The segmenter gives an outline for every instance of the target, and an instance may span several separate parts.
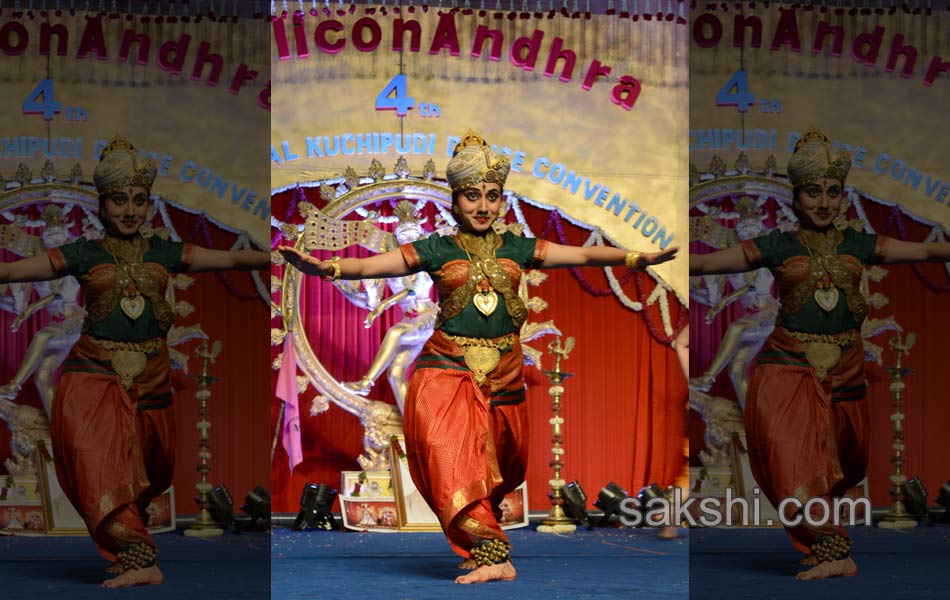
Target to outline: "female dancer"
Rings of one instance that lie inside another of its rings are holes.
[[[510,560],[508,539],[498,525],[500,500],[523,481],[527,463],[527,413],[524,405],[523,356],[518,333],[527,316],[527,309],[517,293],[521,273],[524,268],[625,265],[637,270],[673,259],[677,248],[651,254],[606,247],[569,247],[507,233],[499,236],[492,227],[502,210],[502,190],[510,168],[509,161],[471,131],[460,141],[446,169],[458,231],[454,236],[431,235],[390,252],[365,259],[346,258],[321,261],[287,246],[279,249],[289,263],[306,274],[347,279],[400,277],[424,270],[435,280],[441,306],[434,332],[422,350],[410,382],[404,414],[404,425],[411,478],[438,518],[452,549],[466,560],[460,566],[475,571],[455,579],[458,584],[514,579],[517,574]]]
[[[750,464],[754,477],[775,507],[788,497],[798,499],[798,508],[786,503],[786,522],[797,516],[801,520],[800,507],[811,498],[822,498],[830,508],[832,497],[840,497],[864,478],[868,460],[868,437],[864,354],[860,329],[869,308],[859,289],[863,265],[950,261],[950,243],[912,243],[835,227],[833,222],[842,210],[844,181],[852,163],[847,153],[834,153],[827,136],[810,128],[796,145],[786,171],[793,185],[793,209],[799,221],[798,230],[787,232],[775,230],[722,251],[690,257],[690,275],[746,272],[764,267],[772,271],[779,285],[781,305],[774,329],[759,354],[746,398],[745,421]],[[811,567],[797,575],[798,580],[856,575],[858,569],[850,553],[851,541],[842,525],[813,525],[803,522],[786,530],[794,546],[806,555],[802,563]],[[816,503],[814,518],[822,514]]]
[[[81,239],[30,258],[0,265],[0,282],[45,281],[73,274],[81,283],[87,305],[82,335],[71,350],[53,400],[51,432],[57,479],[70,501],[82,517],[101,555],[114,564],[107,570],[118,575],[102,584],[110,588],[162,583],[163,576],[156,561],[157,549],[144,524],[148,504],[171,484],[175,449],[169,357],[165,337],[174,320],[174,312],[163,296],[171,271],[253,270],[269,267],[269,253],[254,251],[218,251],[141,235],[149,207],[149,193],[158,170],[151,160],[142,161],[128,140],[117,137],[103,150],[93,176],[100,201],[100,218],[106,230],[102,240]]]

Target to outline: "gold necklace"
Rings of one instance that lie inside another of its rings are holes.
[[[490,230],[486,236],[478,236],[460,231],[456,236],[456,242],[468,257],[468,275],[464,284],[454,289],[448,297],[440,300],[440,311],[437,318],[436,327],[441,328],[442,324],[460,314],[469,303],[475,303],[476,297],[481,296],[476,303],[476,308],[485,315],[484,310],[497,308],[498,300],[496,293],[503,299],[506,310],[515,328],[519,330],[527,317],[527,308],[515,289],[508,273],[495,256],[496,250],[501,244],[501,239],[494,230]]]
[[[151,278],[143,261],[144,254],[148,248],[148,242],[143,236],[138,235],[130,240],[122,240],[107,235],[102,240],[102,245],[113,258],[116,263],[115,287],[122,295],[119,305],[124,314],[134,321],[141,317],[145,308],[145,299],[139,288],[138,282],[143,282]]]
[[[799,239],[809,253],[811,274],[810,278],[814,286],[813,297],[820,308],[826,312],[831,312],[837,305],[840,299],[840,293],[833,280],[832,273],[844,268],[836,251],[840,241],[840,234],[835,228],[825,232],[819,232],[806,229],[799,229],[798,234]]]
[[[472,300],[477,310],[487,317],[493,313],[498,305],[498,295],[490,285],[489,273],[499,266],[495,257],[497,234],[490,238],[490,236],[475,236],[465,233],[460,233],[458,237],[460,247],[465,251],[469,261],[469,278],[475,288]]]

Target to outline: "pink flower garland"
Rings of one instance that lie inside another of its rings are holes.
[[[901,240],[908,241],[908,235],[904,223],[904,216],[899,206],[895,205],[891,210],[886,224],[881,233],[888,233],[892,228],[896,228]],[[912,263],[911,267],[926,287],[935,292],[950,292],[950,285],[943,285],[933,280],[925,274],[919,263]]]
[[[673,328],[673,335],[669,336],[655,323],[655,319],[649,310],[645,308],[641,311],[652,336],[658,341],[665,344],[671,343],[684,327],[688,321],[688,315],[687,311],[681,311],[676,324]],[[557,235],[557,241],[562,244],[567,244],[567,237],[563,230],[562,219],[558,211],[552,210],[540,237],[547,240],[553,227]],[[647,276],[641,272],[628,271],[619,280],[620,287],[624,285],[632,278],[635,283],[637,300],[645,306],[648,295],[644,289],[645,285],[641,278]],[[612,295],[613,291],[610,287],[597,289],[583,275],[580,267],[570,267],[570,271],[584,289],[593,296],[603,296]]]

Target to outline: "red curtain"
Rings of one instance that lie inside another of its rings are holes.
[[[192,274],[196,282],[186,290],[177,292],[177,300],[191,302],[197,309],[189,316],[179,320],[179,324],[200,324],[211,340],[222,340],[223,346],[216,363],[209,365],[209,373],[220,379],[212,384],[209,404],[211,467],[209,479],[214,485],[225,484],[234,498],[237,510],[246,494],[257,485],[269,488],[269,454],[271,439],[267,424],[267,399],[270,395],[268,339],[269,308],[257,293],[249,273],[211,274]],[[175,486],[177,514],[195,514],[198,452],[198,407],[195,381],[176,370],[173,374],[177,433]],[[31,338],[46,322],[45,312],[41,311],[15,333],[10,332],[13,315],[0,311],[0,352],[0,382],[5,383],[14,375]],[[169,214],[182,239],[206,247],[229,249],[237,237],[217,227],[203,218],[169,207]],[[42,406],[31,380],[18,395],[17,402]],[[9,430],[0,424],[0,462],[9,455]],[[198,345],[193,341],[176,348],[190,355]],[[190,372],[198,373],[201,363],[192,357],[189,362]],[[16,255],[3,251],[0,260],[17,260]],[[261,274],[266,284],[269,274],[265,270]]]
[[[889,266],[886,278],[870,287],[888,298],[889,303],[880,309],[871,309],[871,318],[881,318],[893,315],[906,332],[916,332],[918,341],[904,361],[904,366],[914,372],[905,378],[906,388],[903,396],[906,418],[904,425],[906,463],[902,471],[909,477],[919,475],[925,486],[932,504],[942,482],[950,479],[950,454],[945,446],[946,433],[950,427],[950,404],[945,399],[948,380],[943,359],[945,341],[950,333],[950,317],[947,313],[950,283],[946,268],[941,264]],[[883,368],[873,363],[866,363],[866,372],[870,385],[868,399],[871,448],[868,474],[871,502],[876,505],[892,504],[889,476],[893,474],[891,437],[892,433],[892,395],[888,388],[891,378]],[[691,377],[699,376],[710,361],[729,322],[741,314],[741,309],[733,305],[716,318],[709,328],[703,323],[708,307],[697,304],[691,315]],[[899,239],[922,242],[932,229],[914,221],[896,208],[886,207],[864,199],[862,203],[871,224],[878,233]],[[689,420],[691,464],[699,465],[696,455],[705,447],[703,440],[704,424],[697,414],[691,411]],[[871,340],[884,348],[884,366],[894,365],[895,353],[887,345],[894,332],[885,332]],[[715,395],[734,397],[727,373],[723,373],[711,391]],[[694,250],[702,250],[694,243]]]
[[[567,380],[562,400],[564,464],[562,475],[568,482],[577,478],[593,503],[600,488],[612,479],[632,494],[651,481],[668,486],[684,467],[682,452],[685,429],[686,384],[678,363],[663,333],[658,309],[654,306],[641,314],[626,308],[608,292],[607,279],[600,268],[582,271],[593,293],[586,290],[569,270],[547,271],[549,279],[531,291],[551,304],[545,311],[531,314],[530,321],[554,320],[565,336],[575,336],[578,345],[561,368],[575,375]],[[313,417],[308,413],[314,391],[301,397],[301,431],[305,460],[291,474],[283,447],[278,444],[272,467],[274,512],[297,512],[301,489],[305,482],[326,483],[338,489],[341,471],[360,470],[355,458],[362,452],[362,427],[356,418],[332,404],[328,411]],[[342,382],[358,379],[369,365],[387,326],[396,318],[390,313],[368,331],[359,325],[367,312],[353,308],[330,284],[311,277],[306,281],[302,303],[309,340],[324,365]],[[537,368],[529,367],[525,370],[531,419],[530,463],[527,476],[531,510],[549,509],[551,442],[549,381]],[[524,205],[525,216],[534,233],[556,242],[559,238],[550,213]],[[273,199],[274,216],[286,220],[293,219],[293,193],[288,192]],[[638,282],[629,277],[623,288],[630,298],[653,291],[653,281],[641,274]],[[564,243],[582,244],[590,233],[563,222]],[[393,402],[385,377],[381,377],[371,397]],[[673,323],[683,327],[687,312],[674,301],[670,310]],[[545,352],[544,366],[553,366],[546,347],[553,338],[545,337],[532,344]],[[274,398],[271,411],[276,424],[281,402]],[[321,205],[316,193],[307,193],[308,201]],[[652,334],[645,312],[658,335]],[[621,268],[614,273],[623,278]]]

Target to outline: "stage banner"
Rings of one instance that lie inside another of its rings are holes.
[[[689,159],[696,179],[703,173],[752,171],[783,174],[796,141],[810,125],[821,129],[839,147],[850,151],[854,160],[846,185],[880,201],[898,205],[921,220],[950,229],[950,173],[947,158],[950,146],[946,131],[947,106],[950,101],[950,16],[944,11],[932,11],[872,8],[844,8],[758,3],[719,5],[700,4],[691,16]],[[744,152],[749,162],[739,159]]]
[[[390,175],[400,155],[405,157],[412,175],[422,176],[430,160],[436,177],[442,178],[456,142],[470,128],[509,155],[513,166],[505,188],[525,201],[557,208],[571,219],[598,228],[617,245],[646,252],[688,244],[687,53],[688,33],[683,3],[669,3],[672,12],[637,18],[624,14],[569,15],[567,11],[523,13],[412,7],[350,7],[346,10],[316,10],[279,16],[273,22],[272,69],[274,80],[271,159],[273,191],[341,177],[349,166],[364,177],[375,159]],[[687,264],[684,258],[657,267],[654,272],[685,303],[687,296]]]
[[[20,177],[65,182],[90,182],[100,151],[116,133],[129,139],[142,154],[152,158],[160,170],[152,192],[192,212],[201,212],[226,229],[243,233],[263,248],[269,240],[270,201],[266,143],[269,120],[269,28],[266,20],[229,15],[213,16],[138,15],[60,10],[39,10],[33,10],[0,9],[0,51],[4,56],[0,146],[0,175],[7,190],[15,188]]]

